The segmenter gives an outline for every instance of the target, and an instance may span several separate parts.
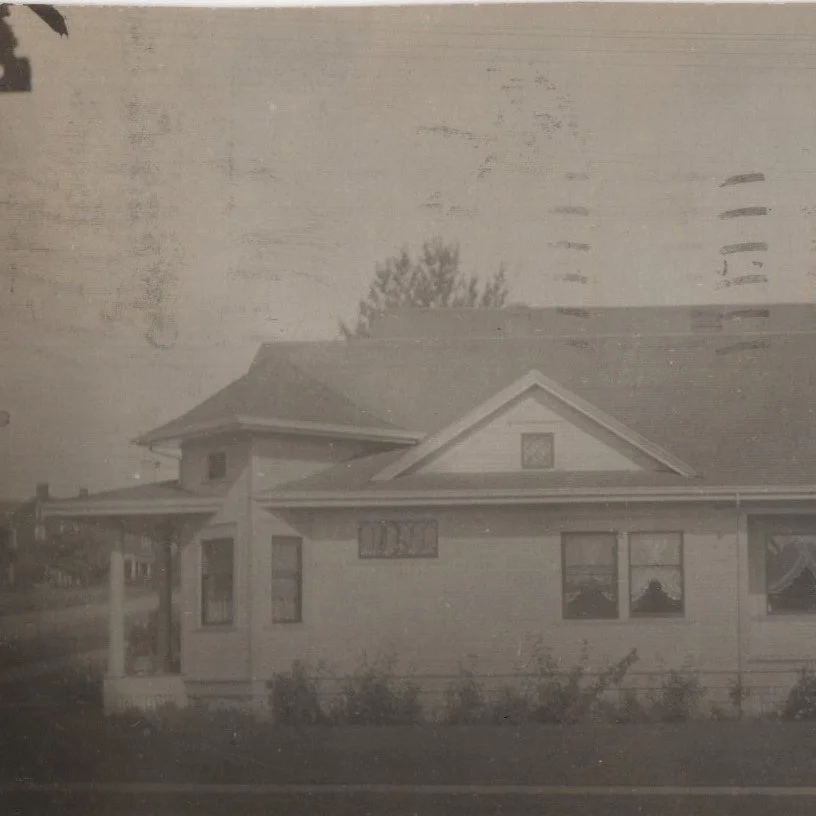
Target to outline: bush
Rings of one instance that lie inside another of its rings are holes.
[[[345,679],[339,696],[332,707],[331,718],[336,724],[359,725],[409,725],[419,723],[422,718],[422,709],[419,699],[419,687],[410,682],[398,680],[394,674],[396,660],[392,656],[380,657],[371,663],[364,653],[356,671]]]
[[[488,713],[491,722],[497,725],[504,725],[517,726],[526,724],[534,721],[535,706],[530,692],[526,690],[520,690],[510,686],[504,686],[498,690],[495,698],[489,706]]]
[[[816,675],[810,668],[802,667],[799,672],[797,679],[790,691],[782,708],[781,715],[784,720],[811,720],[816,719]]]
[[[584,643],[580,662],[564,676],[548,653],[538,654],[534,697],[535,703],[534,718],[537,722],[557,724],[580,722],[587,718],[591,711],[598,706],[604,694],[611,688],[618,686],[625,677],[630,667],[638,660],[637,652],[634,648],[623,658],[613,665],[609,666],[587,683],[584,682],[587,674],[588,658],[586,643]]]
[[[487,705],[485,700],[483,686],[478,681],[473,671],[469,669],[460,668],[460,675],[458,679],[449,685],[445,692],[445,705],[442,720],[449,725],[472,724],[484,721],[487,714]]]
[[[311,725],[324,722],[326,718],[320,704],[319,681],[319,671],[316,675],[309,673],[307,665],[299,661],[294,661],[289,672],[276,673],[268,684],[270,705],[276,722],[289,725]]]
[[[659,695],[654,707],[654,711],[658,719],[664,722],[684,722],[692,719],[696,716],[705,693],[705,689],[696,675],[682,672],[675,670],[670,670],[661,687]]]

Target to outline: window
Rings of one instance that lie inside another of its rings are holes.
[[[364,559],[415,558],[438,558],[438,537],[436,521],[425,520],[423,521],[368,521],[360,523],[358,531],[359,558]]]
[[[208,480],[212,481],[226,478],[226,454],[222,452],[208,454],[207,463],[207,468]]]
[[[771,535],[766,542],[766,585],[769,613],[816,613],[816,535]]]
[[[630,613],[632,617],[643,617],[683,615],[684,607],[683,542],[682,533],[634,533],[629,536],[630,582]]]
[[[215,539],[202,542],[202,625],[227,625],[233,623],[233,556],[234,544],[232,539]]]
[[[618,613],[617,536],[613,533],[571,533],[562,535],[563,595],[563,614],[566,619],[601,619],[616,618]]]
[[[272,543],[272,622],[300,622],[302,618],[302,543],[300,538],[274,537]]]
[[[521,435],[522,459],[522,468],[527,469],[552,469],[554,465],[554,433],[525,433]]]

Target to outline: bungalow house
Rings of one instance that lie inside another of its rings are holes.
[[[106,694],[108,708],[188,700],[263,704],[268,680],[296,660],[323,661],[339,674],[352,669],[363,651],[390,650],[433,700],[467,660],[490,681],[504,682],[529,670],[534,643],[541,642],[567,667],[578,661],[583,648],[597,664],[639,650],[629,681],[643,687],[655,686],[669,668],[698,670],[713,699],[725,702],[730,683],[750,688],[749,705],[772,706],[788,689],[799,666],[816,659],[816,378],[816,309],[802,304],[771,307],[432,311],[390,315],[375,326],[372,337],[353,341],[263,344],[248,372],[211,398],[137,440],[143,446],[180,449],[179,480],[118,490],[48,505],[47,515],[103,522],[121,531],[148,530],[159,540],[160,604],[157,673],[151,677],[125,676],[121,548],[112,554],[110,652]],[[171,540],[180,541],[181,673],[169,674]]]

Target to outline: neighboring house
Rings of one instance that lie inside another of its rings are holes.
[[[135,487],[49,505],[47,514],[117,525],[135,518],[154,531],[163,564],[175,536],[181,543],[181,675],[168,676],[170,594],[161,586],[157,678],[125,678],[122,626],[123,556],[116,550],[111,575],[113,620],[107,706],[146,705],[165,699],[264,702],[267,680],[299,659],[325,662],[338,674],[352,669],[363,651],[392,650],[433,699],[467,661],[495,683],[528,672],[536,641],[568,667],[578,661],[584,645],[596,667],[637,647],[640,658],[629,680],[645,688],[658,684],[668,668],[694,667],[720,704],[735,681],[751,689],[750,704],[763,708],[785,693],[800,665],[816,659],[816,378],[816,312],[812,306],[424,312],[382,321],[370,340],[264,344],[247,373],[199,406],[137,440],[141,445],[181,449],[179,481]]]
[[[13,513],[19,507],[20,501],[7,500],[0,502],[0,588],[14,587],[15,583],[17,554],[16,535],[12,520]]]
[[[9,565],[2,573],[8,585],[27,585],[33,583],[47,583],[56,587],[74,587],[92,584],[104,579],[108,569],[110,551],[117,537],[110,529],[88,520],[45,518],[44,507],[52,499],[48,483],[40,483],[32,499],[8,504],[0,526],[0,559],[8,552],[8,560],[0,560],[1,564]],[[138,530],[128,530],[125,546],[126,581],[143,582],[151,578],[155,557],[151,538]],[[78,498],[85,498],[89,493],[82,488]]]

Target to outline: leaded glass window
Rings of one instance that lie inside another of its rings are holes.
[[[787,612],[810,613],[816,612],[816,535],[775,535],[768,538],[766,542],[766,584],[769,612]]]
[[[563,581],[563,595],[564,617],[568,619],[582,618],[595,619],[617,618],[618,611],[617,535],[613,533],[571,533],[562,535]]]
[[[644,532],[629,534],[630,581],[630,615],[636,617],[683,615],[684,606],[683,538],[681,533]]]
[[[202,549],[202,625],[230,625],[233,621],[234,583],[233,579],[234,573],[233,558],[234,544],[231,538],[203,541],[201,545]]]
[[[279,623],[295,623],[301,621],[302,587],[302,539],[287,537],[273,537],[272,542],[272,621]]]
[[[554,465],[554,433],[525,433],[521,435],[522,465],[523,469],[552,469]]]
[[[374,559],[399,558],[438,558],[438,537],[436,521],[423,520],[421,521],[367,521],[359,523],[358,534],[359,557]]]

